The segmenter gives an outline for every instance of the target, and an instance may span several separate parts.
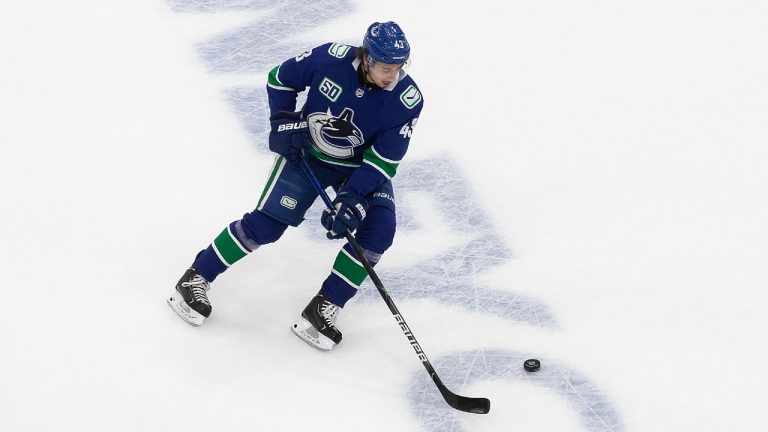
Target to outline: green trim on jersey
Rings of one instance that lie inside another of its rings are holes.
[[[260,197],[257,206],[257,210],[261,210],[263,206],[266,201],[266,197],[270,194],[275,184],[275,180],[285,165],[285,158],[282,156],[276,156],[271,173]]]
[[[363,156],[364,162],[371,165],[384,175],[391,180],[395,175],[400,162],[388,159],[385,158],[377,153],[372,146],[364,151]]]
[[[289,91],[297,91],[294,89],[286,86],[280,81],[278,77],[280,66],[280,64],[271,70],[268,75],[268,86],[273,89]]]
[[[358,289],[368,275],[365,269],[360,262],[349,254],[346,250],[342,249],[339,253],[334,263],[332,272],[354,287]]]
[[[249,253],[239,242],[231,232],[228,225],[215,239],[212,244],[213,248],[223,263],[228,267],[232,265],[244,257]]]
[[[313,147],[309,147],[308,150],[310,154],[324,162],[332,164],[337,165],[348,167],[359,167],[361,164],[350,161],[339,159],[329,156]]]

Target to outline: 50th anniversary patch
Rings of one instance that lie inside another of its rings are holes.
[[[325,96],[332,102],[336,102],[342,92],[342,88],[336,83],[330,79],[326,77],[324,77],[319,86],[319,91]]]

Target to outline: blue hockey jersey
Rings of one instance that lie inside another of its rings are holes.
[[[397,80],[385,89],[374,88],[361,84],[357,74],[361,63],[356,57],[356,47],[335,43],[327,43],[285,61],[271,70],[268,77],[267,89],[271,114],[280,111],[296,111],[297,94],[307,89],[307,98],[301,112],[307,121],[312,144],[309,153],[337,170],[350,176],[343,189],[364,197],[395,175],[399,164],[407,151],[410,139],[423,105],[423,97],[414,80],[401,69]]]

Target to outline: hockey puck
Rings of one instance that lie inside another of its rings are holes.
[[[536,359],[529,359],[524,362],[524,369],[528,372],[535,372],[539,370],[540,368],[540,361]]]

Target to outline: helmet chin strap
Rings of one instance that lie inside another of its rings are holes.
[[[361,64],[358,76],[359,80],[362,85],[378,89],[384,88],[376,84],[370,77],[370,70],[372,65],[374,61],[370,56],[366,56]]]

